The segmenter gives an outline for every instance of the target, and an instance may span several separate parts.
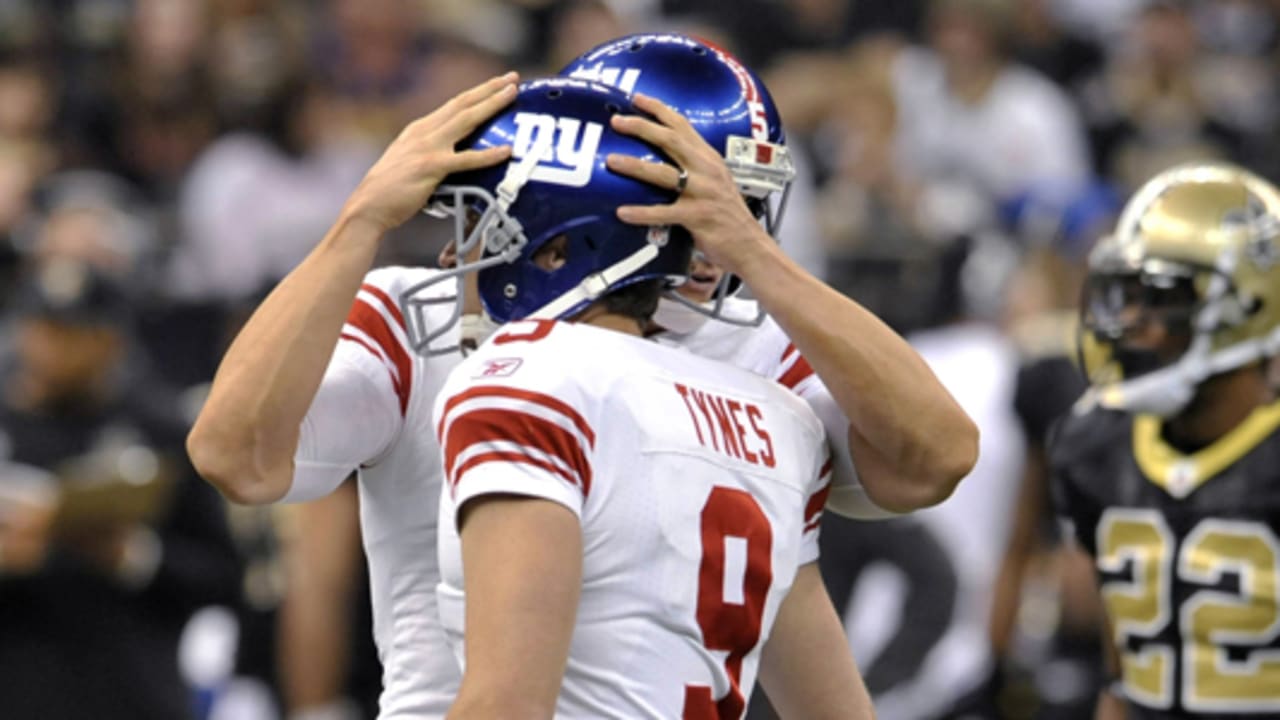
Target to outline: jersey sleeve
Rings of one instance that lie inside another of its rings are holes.
[[[832,454],[831,486],[827,501],[827,507],[838,514],[857,519],[883,519],[897,515],[876,505],[867,494],[861,484],[854,465],[848,437],[849,420],[836,403],[829,390],[795,346],[788,342],[782,352],[773,378],[807,402],[823,423]]]
[[[1079,421],[1069,414],[1052,425],[1048,435],[1050,499],[1061,529],[1062,536],[1073,540],[1091,555],[1096,551],[1093,533],[1100,511],[1081,490],[1073,479],[1072,463],[1074,451],[1071,441],[1072,434],[1070,425]]]
[[[302,502],[328,494],[358,467],[372,463],[390,447],[402,427],[413,376],[401,314],[385,290],[367,281],[355,299],[324,377],[301,426],[291,487],[283,502]]]
[[[833,457],[829,455],[819,471],[815,489],[810,494],[805,505],[804,519],[799,558],[800,565],[816,561],[819,556],[819,540],[822,515],[829,502],[829,496],[832,489],[831,478],[833,463]]]
[[[498,381],[485,377],[483,363],[459,365],[457,374],[482,369],[474,382],[450,383],[448,392],[437,401],[437,430],[443,457],[445,480],[456,509],[477,496],[499,493],[536,497],[560,503],[580,517],[592,484],[595,431],[584,410],[584,395],[571,377],[545,378],[533,373],[524,377],[522,382]]]
[[[407,337],[403,315],[389,292],[373,282],[366,281],[361,287],[354,301],[341,333],[341,341],[358,346],[380,362],[394,390],[400,413],[403,417],[407,407],[413,384],[413,356]]]

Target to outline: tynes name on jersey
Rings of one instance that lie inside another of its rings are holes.
[[[558,702],[557,718],[741,717],[755,680],[760,652],[800,565],[817,560],[818,525],[829,484],[829,459],[822,425],[807,404],[774,381],[632,336],[587,325],[530,320],[509,325],[454,370],[436,402],[435,416],[443,454],[447,490],[440,503],[441,617],[455,651],[463,659],[464,602],[461,551],[455,520],[459,506],[488,492],[527,495],[560,503],[580,518],[584,548],[583,583],[569,660]]]

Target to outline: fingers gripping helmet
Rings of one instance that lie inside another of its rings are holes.
[[[726,51],[713,44],[683,34],[631,34],[606,43],[584,53],[561,70],[560,75],[612,84],[627,92],[651,95],[684,115],[709,145],[721,152],[748,205],[773,236],[777,233],[795,171],[777,106],[759,77]],[[718,315],[724,296],[738,291],[739,279],[727,275],[717,292],[715,307],[703,309],[721,319],[736,323],[736,319]],[[749,323],[759,323],[759,316]]]
[[[1100,241],[1091,254],[1082,309],[1082,362],[1092,384],[1088,398],[1103,406],[1170,417],[1181,411],[1194,396],[1198,384],[1211,377],[1280,352],[1280,191],[1262,178],[1230,164],[1185,164],[1159,174],[1140,188],[1125,207],[1114,234]],[[1160,326],[1159,337],[1174,339],[1159,352],[1142,346],[1133,339],[1153,324]]]
[[[616,218],[616,207],[625,204],[660,204],[673,202],[674,193],[615,173],[604,166],[608,153],[628,154],[656,162],[664,159],[653,146],[611,130],[609,119],[615,113],[637,113],[626,94],[610,86],[567,78],[554,78],[521,84],[515,101],[460,144],[460,150],[512,145],[512,159],[497,166],[449,175],[435,192],[427,212],[454,219],[457,266],[407,290],[402,294],[411,341],[417,351],[432,354],[455,349],[435,346],[461,314],[461,296],[448,298],[457,305],[448,324],[430,328],[425,308],[440,301],[431,288],[449,278],[476,272],[479,296],[487,313],[498,323],[527,318],[567,318],[612,290],[643,280],[659,278],[672,283],[682,282],[687,274],[691,247],[689,235],[664,228],[627,225]],[[531,259],[542,247],[562,236],[567,239],[565,264],[554,270],[540,269]]]

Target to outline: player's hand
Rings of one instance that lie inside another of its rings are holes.
[[[635,225],[681,225],[691,233],[697,246],[711,262],[728,271],[741,274],[744,265],[764,247],[774,243],[748,209],[722,155],[707,143],[684,116],[652,97],[636,94],[632,100],[637,108],[651,115],[652,119],[636,115],[613,115],[612,126],[616,131],[647,141],[664,151],[677,165],[646,161],[623,154],[610,154],[607,159],[608,168],[616,172],[667,189],[678,189],[681,168],[687,173],[684,188],[674,204],[647,206],[622,206],[616,211],[620,220]]]
[[[455,96],[433,112],[410,123],[388,147],[362,180],[347,202],[344,215],[372,223],[377,230],[384,233],[400,225],[423,208],[440,182],[450,173],[495,165],[511,156],[510,146],[458,152],[455,145],[516,98],[518,75],[513,72],[490,79]]]
[[[27,574],[37,571],[44,563],[50,549],[52,524],[57,510],[56,503],[42,503],[6,502],[0,505],[0,575],[13,574]]]

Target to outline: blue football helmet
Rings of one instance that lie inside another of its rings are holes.
[[[677,228],[634,226],[616,219],[616,208],[625,204],[649,205],[673,203],[676,193],[613,172],[605,166],[608,153],[628,154],[648,161],[666,161],[656,148],[638,139],[615,132],[609,118],[616,113],[638,113],[625,92],[599,83],[560,77],[522,83],[514,102],[458,145],[462,149],[512,145],[512,159],[494,167],[452,174],[435,191],[426,212],[454,219],[457,266],[405,291],[402,296],[411,343],[417,351],[432,354],[452,351],[458,346],[434,347],[461,315],[462,293],[443,299],[430,289],[445,280],[476,272],[479,295],[488,316],[498,324],[521,319],[557,319],[570,317],[604,294],[636,282],[657,278],[674,285],[686,280],[693,245],[690,236]],[[531,260],[541,247],[561,236],[567,237],[566,264],[550,272],[539,267]],[[424,308],[443,301],[456,303],[451,322],[430,328]]]
[[[606,83],[630,93],[637,92],[657,98],[685,116],[708,144],[721,152],[750,209],[772,235],[776,235],[796,171],[788,149],[779,112],[762,80],[728,52],[709,42],[676,33],[631,34],[593,48],[568,64],[559,74],[564,76]],[[698,306],[672,292],[668,296],[700,312],[737,324],[758,324],[763,315],[743,320],[720,314],[724,296],[736,293],[741,282],[735,277],[726,274],[717,290],[714,306]]]

